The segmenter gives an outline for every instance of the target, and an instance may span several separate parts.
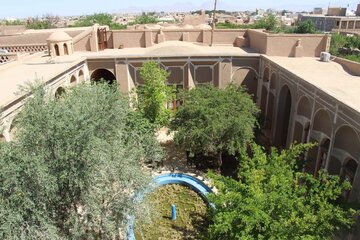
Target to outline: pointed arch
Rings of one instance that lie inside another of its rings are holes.
[[[288,136],[288,131],[290,119],[291,110],[292,102],[292,98],[290,90],[288,86],[284,85],[281,89],[279,96],[279,99],[277,111],[277,117],[276,128],[275,139],[275,143],[278,147],[285,148],[286,148]]]
[[[64,54],[65,55],[69,55],[68,45],[65,43],[63,44]]]
[[[58,44],[55,44],[54,47],[55,51],[55,55],[58,56],[60,56],[60,53]]]
[[[110,71],[106,69],[96,69],[91,75],[91,81],[93,82],[97,82],[104,81],[110,84],[114,83],[116,80],[116,78],[114,74]]]

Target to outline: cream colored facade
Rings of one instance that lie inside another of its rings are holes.
[[[72,29],[62,29],[69,37],[61,33],[62,37],[54,40],[50,36],[52,32],[44,31],[27,33],[37,38],[28,40],[34,47],[28,44],[22,47],[23,39],[17,39],[17,44],[11,42],[16,39],[12,36],[0,38],[0,48],[13,47],[13,52],[6,55],[16,54],[16,57],[0,65],[0,105],[4,108],[0,120],[3,126],[2,138],[8,141],[12,139],[15,117],[28,96],[15,94],[19,85],[37,78],[46,83],[50,95],[79,83],[104,78],[118,83],[122,92],[129,93],[131,89],[143,83],[138,73],[143,62],[153,60],[170,72],[169,84],[174,84],[179,88],[190,88],[209,83],[222,88],[232,82],[238,85],[245,85],[261,110],[264,121],[264,132],[273,144],[280,147],[287,147],[294,142],[318,142],[321,146],[307,153],[304,170],[316,174],[322,168],[351,181],[353,185],[351,192],[344,192],[344,197],[351,201],[360,201],[360,124],[360,65],[340,59],[329,62],[319,62],[320,52],[328,50],[330,38],[326,35],[305,35],[271,34],[257,30],[216,30],[214,34],[214,46],[210,48],[211,30],[181,29],[110,31],[99,37],[98,25],[90,28]],[[72,50],[65,54],[54,54],[55,43],[72,45]],[[39,49],[34,45],[48,46],[52,55]],[[34,48],[33,54],[24,54]]]

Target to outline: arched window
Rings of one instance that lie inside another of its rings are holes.
[[[290,118],[291,104],[292,106],[291,94],[290,90],[285,84],[280,91],[277,117],[276,128],[275,142],[277,146],[282,148],[286,148],[287,141],[288,135],[288,131]]]
[[[64,54],[67,55],[69,55],[68,47],[66,43],[64,43],[63,46],[64,50]]]
[[[54,45],[55,51],[55,55],[58,56],[60,55],[59,48],[60,47],[56,44]]]

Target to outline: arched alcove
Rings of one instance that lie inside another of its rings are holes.
[[[346,159],[346,160],[341,173],[340,179],[344,181],[346,180],[347,181],[353,186],[355,179],[356,173],[358,166],[358,164],[354,159],[350,158]],[[351,195],[352,189],[348,190],[343,190],[342,195],[345,201],[347,201],[350,199]]]
[[[59,98],[65,93],[65,89],[62,87],[58,87],[55,92],[55,98]]]
[[[60,53],[58,44],[56,44],[54,45],[55,51],[55,55],[58,56],[60,55]]]
[[[232,75],[231,83],[237,86],[241,86],[246,88],[248,93],[252,95],[253,96],[253,100],[256,101],[257,96],[258,80],[258,73],[253,68],[244,66],[246,67],[237,67],[233,70]]]
[[[79,72],[79,76],[78,77],[79,83],[80,83],[84,81],[84,73],[81,69]]]
[[[66,43],[63,44],[64,51],[64,55],[69,55],[68,47]]]
[[[266,111],[267,98],[268,92],[265,86],[262,87],[261,96],[261,100],[260,107],[261,113],[264,117],[266,113]]]
[[[333,128],[331,120],[329,113],[324,109],[320,109],[322,110],[317,111],[314,117],[313,127],[313,131],[316,131],[324,134],[328,137],[331,137],[332,128]]]
[[[6,140],[3,134],[0,134],[0,142],[5,142]]]
[[[334,175],[340,175],[341,167],[341,161],[335,157],[331,155],[328,169],[329,174]]]
[[[110,84],[111,84],[116,81],[116,78],[112,72],[106,69],[96,69],[91,75],[91,81],[96,82],[104,81]]]
[[[270,89],[275,89],[276,87],[277,77],[275,73],[274,72],[271,76],[270,83]]]
[[[353,157],[357,159],[359,159],[360,155],[360,141],[358,136],[354,130],[349,126],[342,126],[336,131],[335,138],[334,147],[335,149],[339,149],[349,154]]]
[[[268,98],[267,108],[266,119],[267,120],[269,129],[272,129],[273,124],[272,120],[273,122],[274,107],[275,97],[273,93],[271,92],[270,91]]]
[[[311,105],[309,99],[307,97],[303,96],[300,100],[298,104],[297,110],[297,114],[301,116],[303,116],[310,120],[311,118]]]
[[[290,89],[289,89],[287,85],[283,86],[280,92],[279,99],[277,115],[276,130],[275,138],[275,142],[277,146],[282,148],[286,148],[287,141],[290,116],[292,102]]]
[[[316,166],[314,170],[314,175],[317,176],[319,170],[325,168],[327,158],[329,151],[330,143],[330,139],[326,138],[321,141],[318,151],[318,153],[316,161]]]
[[[77,81],[76,77],[73,75],[72,74],[70,81],[70,85],[72,86],[76,85]]]
[[[293,142],[296,143],[302,143],[302,139],[303,127],[299,122],[295,122],[294,131],[293,138]]]
[[[270,73],[269,68],[267,67],[265,67],[263,75],[263,82],[269,82],[270,78],[269,79]]]

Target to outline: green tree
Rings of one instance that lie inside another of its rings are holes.
[[[307,20],[302,22],[301,22],[297,25],[295,29],[295,33],[315,33],[316,31],[316,30],[315,26],[313,22],[309,20]]]
[[[150,122],[155,124],[159,126],[167,124],[170,118],[171,114],[170,110],[166,106],[167,102],[172,100],[174,93],[174,88],[167,85],[167,80],[169,73],[163,69],[160,68],[156,62],[151,61],[143,64],[140,70],[140,75],[144,82],[143,86],[138,87],[136,91],[138,96],[138,107],[140,111]]]
[[[156,23],[158,22],[156,16],[155,18],[154,14],[148,13],[148,14],[143,12],[143,13],[135,18],[134,24],[145,24]]]
[[[275,15],[271,14],[267,15],[269,16],[264,17],[257,21],[256,22],[254,25],[254,28],[263,28],[269,31],[274,31],[279,25],[279,21]]]
[[[50,29],[58,27],[55,25],[59,22],[60,18],[58,16],[50,15],[52,14],[47,14],[40,18],[39,17],[33,18],[27,20],[26,27],[29,29]]]
[[[171,128],[176,131],[174,138],[175,143],[180,146],[185,150],[196,155],[204,155],[217,156],[219,161],[219,167],[222,163],[222,154],[226,153],[233,155],[240,149],[244,149],[249,141],[254,137],[253,130],[257,123],[256,118],[259,111],[252,99],[250,95],[246,93],[244,89],[231,85],[223,90],[213,86],[200,86],[185,93],[184,98],[184,105],[179,108],[171,124]]]
[[[85,18],[79,20],[71,27],[80,27],[93,26],[94,24],[105,25],[109,26],[110,29],[126,29],[126,26],[124,25],[119,24],[115,22],[114,23],[114,18],[111,14],[105,13],[93,13],[95,14],[85,16]]]
[[[144,160],[159,156],[160,147],[156,142],[153,132],[140,130],[143,124],[136,124],[138,129],[133,131],[130,125],[136,121],[126,99],[120,95],[116,87],[104,84],[87,85],[83,84],[70,89],[57,99],[50,98],[43,89],[33,90],[33,97],[28,100],[17,119],[19,128],[14,142],[0,144],[0,239],[120,239],[120,233],[125,231],[128,215],[133,215],[138,204],[133,196],[134,192],[141,191],[147,186],[148,178],[141,168]],[[141,145],[145,137],[139,136],[140,132],[148,134],[146,142],[153,141],[150,149]]]
[[[209,239],[330,239],[340,227],[349,227],[353,221],[352,217],[355,211],[342,209],[336,202],[344,188],[348,189],[350,185],[348,182],[339,185],[339,177],[331,176],[322,171],[317,179],[306,173],[297,171],[296,159],[310,146],[304,145],[298,145],[278,153],[274,150],[268,157],[259,146],[252,144],[250,156],[246,151],[241,151],[239,165],[238,180],[231,178],[210,174],[218,190],[218,194],[211,194],[210,199],[214,206],[211,211],[212,223],[208,229]]]
[[[16,19],[17,20],[5,20],[5,25],[25,25],[25,22],[24,22],[20,20]]]

